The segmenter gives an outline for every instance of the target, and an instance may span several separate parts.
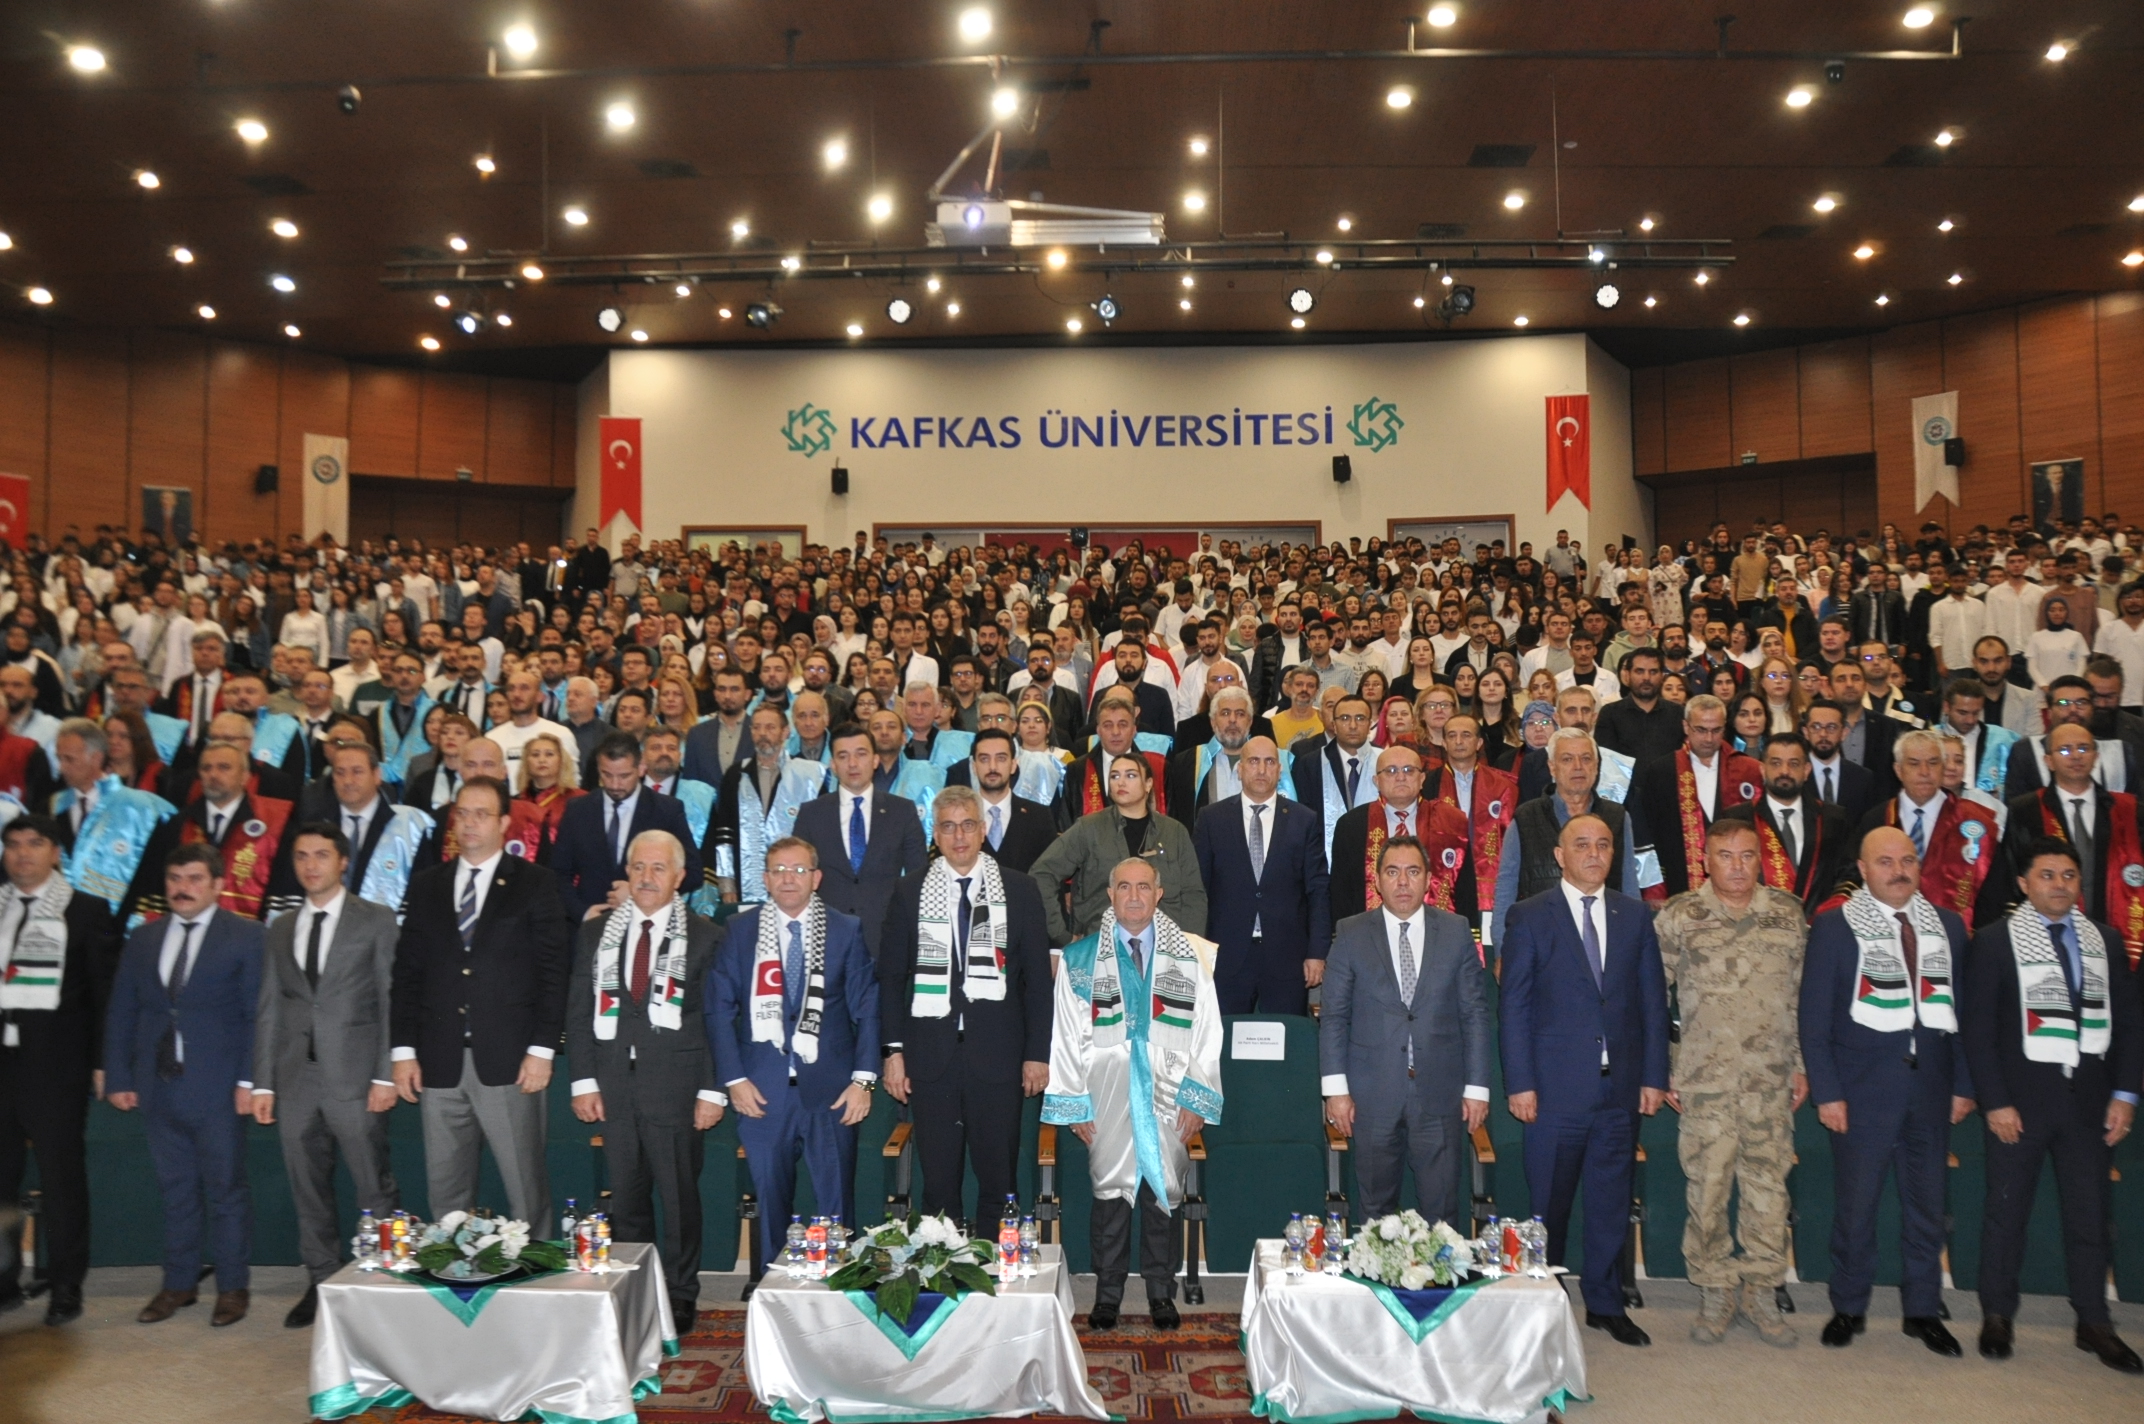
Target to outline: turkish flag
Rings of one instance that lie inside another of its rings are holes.
[[[1546,397],[1546,479],[1547,509],[1552,510],[1565,492],[1572,493],[1590,511],[1590,397],[1586,395]]]
[[[641,419],[637,417],[602,416],[599,421],[601,476],[598,526],[608,531],[614,516],[622,514],[632,527],[630,532],[639,533],[642,529],[642,474]]]
[[[31,498],[31,483],[28,477],[9,473],[0,473],[0,540],[14,548],[20,549],[30,528]]]

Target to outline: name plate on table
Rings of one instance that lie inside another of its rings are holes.
[[[1230,1055],[1233,1059],[1251,1061],[1282,1061],[1285,1057],[1287,1025],[1282,1021],[1263,1022],[1239,1020],[1232,1025]]]

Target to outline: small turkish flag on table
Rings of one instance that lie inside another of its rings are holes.
[[[1583,505],[1590,510],[1590,398],[1586,395],[1546,397],[1546,486],[1547,508],[1551,511],[1565,492],[1573,493]]]
[[[0,540],[17,549],[22,547],[30,527],[31,482],[27,476],[0,472]]]

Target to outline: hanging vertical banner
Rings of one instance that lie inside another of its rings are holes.
[[[1590,510],[1590,396],[1582,394],[1546,397],[1546,508],[1552,510],[1565,492],[1575,495],[1583,506]]]
[[[642,475],[641,418],[635,417],[604,416],[599,418],[601,475],[598,524],[606,545],[615,553],[628,535],[638,535],[642,528]]]
[[[28,477],[10,473],[0,473],[0,541],[13,549],[20,550],[31,528],[31,482]]]
[[[1946,443],[1958,435],[1958,392],[1952,391],[1937,395],[1915,398],[1912,403],[1916,495],[1914,509],[1918,513],[1938,494],[1945,496],[1954,507],[1959,501],[1957,467],[1947,462]]]
[[[306,433],[303,437],[303,460],[302,535],[309,541],[326,532],[339,544],[348,543],[349,483],[347,438]]]

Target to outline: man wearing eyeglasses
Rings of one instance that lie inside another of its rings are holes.
[[[2011,754],[2003,793],[2008,801],[2035,792],[2050,783],[2048,737],[2057,728],[2068,725],[2083,727],[2099,743],[2094,779],[2109,791],[2128,791],[2144,767],[2144,739],[2123,738],[2114,727],[2102,734],[2093,726],[2095,709],[2092,684],[2083,676],[2066,676],[2055,679],[2046,690],[2045,722],[2048,732],[2027,738]]]
[[[2053,783],[2012,800],[2005,838],[2012,868],[2030,867],[2034,844],[2047,836],[2069,842],[2076,852],[2081,877],[2077,908],[2096,922],[2111,924],[2135,951],[2144,950],[2144,886],[2127,883],[2133,867],[2144,863],[2136,797],[2107,789],[2095,779],[2100,750],[2088,727],[2066,722],[2047,733],[2045,754]]]
[[[1413,747],[1397,744],[1384,748],[1375,765],[1376,800],[1353,807],[1340,817],[1333,830],[1329,897],[1332,922],[1380,908],[1382,901],[1376,878],[1378,853],[1387,842],[1405,835],[1417,839],[1426,851],[1430,879],[1425,897],[1431,905],[1458,914],[1472,925],[1478,913],[1478,896],[1471,864],[1472,849],[1466,813],[1450,801],[1421,799],[1426,780],[1422,757]]]
[[[1860,644],[1856,651],[1856,658],[1862,670],[1869,707],[1873,714],[1914,727],[1923,727],[1927,724],[1917,713],[1914,705],[1894,683],[1895,667],[1887,644],[1871,641]]]

